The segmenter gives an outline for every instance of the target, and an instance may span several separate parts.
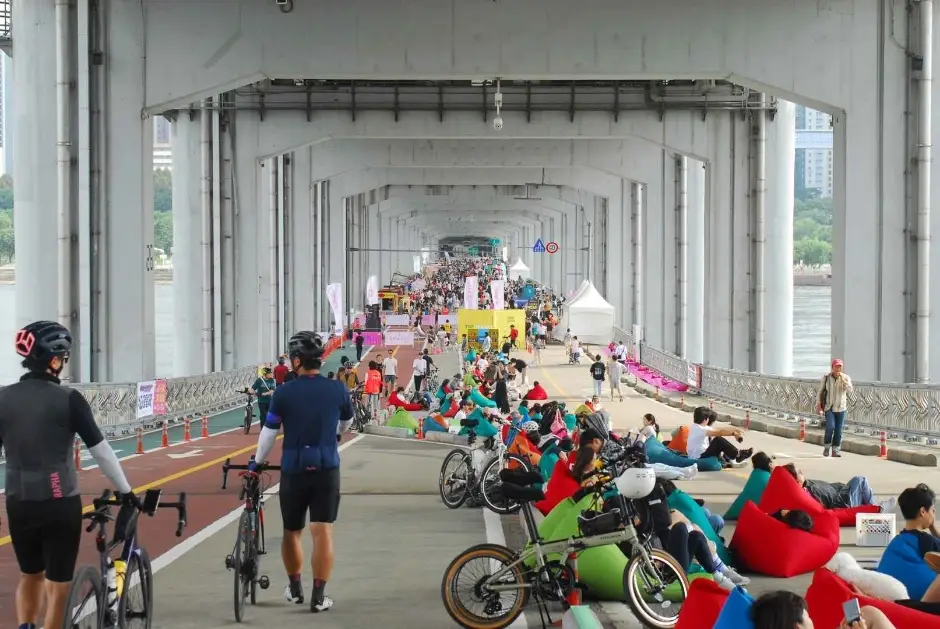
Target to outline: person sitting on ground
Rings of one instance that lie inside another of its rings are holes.
[[[388,405],[398,408],[402,408],[407,411],[418,411],[423,409],[423,405],[419,403],[410,403],[406,401],[404,393],[404,387],[398,386],[388,399]]]
[[[555,466],[559,460],[568,462],[569,454],[573,451],[574,447],[572,440],[569,438],[559,439],[556,435],[551,434],[544,435],[538,445],[542,454],[539,464],[539,469],[546,484],[550,478]]]
[[[701,405],[695,408],[693,414],[693,423],[689,428],[687,455],[695,460],[714,456],[719,458],[725,466],[740,466],[753,455],[753,449],[740,450],[731,444],[725,437],[733,437],[740,443],[743,439],[743,432],[734,426],[718,427],[708,424],[714,424],[717,419],[717,412]]]
[[[752,465],[755,470],[761,470],[770,473],[774,470],[774,463],[773,458],[768,455],[763,451],[759,451],[751,457],[751,461]]]
[[[525,394],[524,399],[533,401],[538,400],[548,400],[548,394],[542,386],[539,381],[535,381],[532,388]]]
[[[450,385],[451,380],[449,378],[445,378],[442,382],[436,394],[437,400],[442,401],[449,394],[453,393],[453,390]]]
[[[521,429],[515,435],[507,449],[510,454],[514,454],[528,460],[532,466],[538,466],[541,458],[541,451],[538,444],[541,440],[538,423],[533,421],[529,421],[522,424]]]
[[[593,486],[597,481],[596,473],[600,463],[599,454],[606,440],[606,435],[591,429],[580,432],[578,448],[574,455],[574,462],[571,466],[570,471],[571,476],[585,487]]]
[[[846,483],[831,483],[826,481],[806,479],[798,468],[792,462],[783,466],[811,496],[825,508],[830,509],[856,507],[866,505],[878,505],[882,511],[894,511],[897,501],[892,498],[876,504],[868,479],[862,476],[854,476]]]
[[[825,627],[815,627],[809,615],[806,601],[799,595],[789,591],[780,590],[763,594],[752,604],[750,612],[755,629],[837,629]],[[839,629],[897,629],[883,613],[875,607],[865,606],[861,608],[861,620],[850,625],[843,619]]]
[[[808,532],[812,532],[813,524],[813,520],[808,512],[800,510],[794,510],[782,509],[770,515],[774,518],[786,524],[791,528]]]
[[[660,428],[654,415],[649,412],[642,417],[642,427],[639,432],[639,436],[644,439],[659,439]]]
[[[449,432],[452,434],[459,434],[462,428],[461,421],[467,419],[468,415],[473,412],[474,404],[469,398],[463,398],[459,403],[459,409],[449,423]]]

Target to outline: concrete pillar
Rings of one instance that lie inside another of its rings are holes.
[[[705,264],[705,222],[706,172],[704,163],[698,160],[688,159],[687,219],[686,224],[686,237],[688,245],[686,265],[688,276],[687,288],[686,351],[686,358],[695,363],[702,363],[704,359]]]
[[[645,188],[641,183],[633,182],[631,193],[631,215],[633,239],[632,244],[632,267],[631,272],[633,279],[633,301],[632,325],[643,327],[644,323],[644,267],[645,203],[644,194]]]
[[[107,286],[111,296],[103,305],[107,313],[108,330],[106,350],[96,355],[100,379],[110,381],[141,381],[153,379],[155,375],[154,283],[153,155],[153,119],[140,117],[145,101],[145,83],[144,60],[146,56],[143,17],[139,6],[127,3],[109,3],[110,25],[105,55],[108,61],[108,97],[105,120],[108,160],[105,215],[107,222]]]
[[[780,376],[791,376],[793,367],[792,357],[793,347],[793,229],[795,142],[795,105],[789,101],[778,100],[776,114],[769,133],[767,152],[769,177],[765,221],[764,269],[765,275],[764,346],[763,373]]]
[[[368,214],[367,241],[369,249],[378,249],[382,248],[382,233],[381,216],[379,212],[379,203],[369,205]],[[367,277],[375,275],[380,283],[383,279],[382,254],[378,251],[372,251],[369,255],[369,260],[367,272]]]
[[[201,116],[209,116],[209,112],[201,112],[192,120],[184,111],[171,126],[171,140],[173,159],[173,246],[172,250],[174,311],[174,376],[185,376],[203,373],[202,326],[203,322],[202,303],[202,179]]]
[[[347,245],[346,215],[341,190],[337,187],[329,193],[328,222],[328,228],[329,239],[327,243],[329,278],[329,283],[342,283],[342,307],[341,312],[345,314],[349,301],[348,297],[349,293],[346,271],[347,257],[346,253]],[[326,307],[329,314],[326,321],[334,320],[327,302]],[[345,315],[342,321],[336,321],[337,326],[344,325]],[[325,286],[322,299],[326,299]]]
[[[34,320],[56,320],[57,298],[55,287],[57,283],[56,242],[57,205],[56,170],[56,94],[55,75],[56,35],[53,1],[17,0],[12,5],[17,41],[25,44],[17,47],[13,62],[13,80],[17,103],[13,123],[16,140],[13,149],[14,160],[13,177],[16,188],[14,210],[16,247],[16,324],[18,328]]]
[[[688,203],[688,175],[689,161],[687,157],[680,155],[675,160],[676,176],[676,202],[677,286],[678,298],[676,354],[682,357],[688,357],[688,344],[687,340],[688,328],[688,217],[689,210]]]
[[[316,330],[316,306],[318,291],[316,280],[316,252],[315,198],[316,186],[310,181],[311,169],[310,146],[295,151],[292,155],[291,166],[292,177],[290,211],[288,218],[290,285],[290,325],[287,331],[288,337],[299,330]]]

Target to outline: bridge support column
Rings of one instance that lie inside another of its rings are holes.
[[[687,271],[686,350],[686,358],[695,363],[702,363],[704,359],[705,284],[705,225],[706,165],[701,161],[688,159],[687,217],[686,224],[687,254],[686,267]]]
[[[795,134],[795,105],[789,101],[777,100],[777,112],[769,133],[767,151],[769,179],[765,223],[764,267],[765,272],[764,345],[763,373],[780,376],[792,376],[793,366],[793,233]]]
[[[631,186],[631,218],[633,239],[632,240],[632,263],[631,268],[633,291],[633,302],[632,324],[642,328],[644,324],[644,301],[643,297],[644,267],[644,234],[645,222],[644,218],[645,208],[644,196],[645,188],[641,183],[633,182]]]
[[[688,357],[688,296],[689,292],[688,261],[688,254],[689,176],[689,160],[686,156],[678,155],[675,162],[676,176],[676,213],[677,287],[676,350],[677,356]]]
[[[316,297],[319,288],[316,283],[316,270],[315,251],[317,247],[315,229],[315,186],[310,180],[311,166],[310,146],[294,151],[291,157],[290,211],[287,219],[289,239],[288,257],[289,279],[287,286],[290,304],[287,310],[288,321],[286,333],[288,337],[299,330],[316,330]],[[278,348],[282,353],[285,348]]]

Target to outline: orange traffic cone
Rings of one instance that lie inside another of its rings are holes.
[[[204,438],[209,438],[208,425],[208,417],[204,415],[202,418],[201,437]]]
[[[136,454],[144,454],[143,433],[143,427],[138,427],[136,432],[137,436],[137,443]]]
[[[656,386],[655,391],[655,399],[658,400],[660,399],[660,390],[659,386]]]
[[[571,584],[571,588],[567,598],[567,604],[570,606],[582,605],[582,593],[579,587],[578,558],[576,553],[570,553],[567,562],[571,570],[573,583]]]
[[[169,447],[168,430],[168,426],[167,422],[163,422],[162,426],[161,447]]]
[[[880,447],[879,458],[887,458],[888,454],[887,447],[887,431],[881,431],[880,442]]]
[[[800,420],[799,441],[805,441],[806,435],[806,422],[805,418]]]
[[[417,440],[423,440],[424,438],[423,424],[423,420],[419,420],[416,432],[416,436],[415,434]]]
[[[81,455],[81,440],[76,437],[74,444],[74,454],[75,466],[76,470],[80,471],[82,470]]]
[[[190,418],[186,417],[184,420],[184,442],[191,442]]]
[[[745,430],[749,430],[750,424],[750,411],[746,409],[746,413],[744,422],[744,426]]]

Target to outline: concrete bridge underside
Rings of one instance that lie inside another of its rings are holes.
[[[514,245],[539,279],[564,292],[589,276],[616,307],[621,325],[640,324],[649,344],[715,365],[785,374],[790,371],[792,230],[792,105],[802,103],[833,114],[834,171],[833,348],[856,378],[901,381],[940,376],[940,344],[929,270],[939,253],[924,248],[936,220],[929,211],[940,167],[922,157],[932,141],[930,84],[908,64],[933,49],[924,16],[893,0],[781,4],[773,0],[681,1],[668,11],[638,0],[595,0],[589,12],[561,0],[299,2],[285,15],[272,2],[187,0],[100,3],[78,0],[65,19],[71,30],[57,57],[54,1],[14,0],[15,42],[18,321],[56,316],[76,329],[75,377],[86,380],[146,380],[154,371],[152,244],[152,127],[146,116],[166,114],[173,121],[179,375],[233,367],[273,357],[290,329],[330,325],[323,292],[328,282],[346,283],[353,307],[359,303],[366,276],[411,269],[409,254],[356,249],[422,249],[450,235],[494,236]],[[522,250],[536,237],[556,239],[563,251],[550,260]],[[502,130],[492,128],[497,78],[505,97]],[[59,285],[58,294],[34,287]]]

